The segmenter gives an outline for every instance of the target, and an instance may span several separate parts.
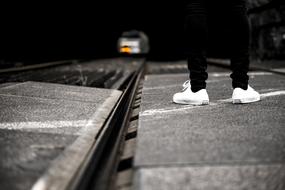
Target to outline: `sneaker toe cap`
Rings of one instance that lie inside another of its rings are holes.
[[[177,102],[176,101],[181,99],[181,97],[180,93],[177,93],[173,95],[173,102]]]

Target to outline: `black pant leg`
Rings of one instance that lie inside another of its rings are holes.
[[[206,70],[207,69],[206,54],[208,34],[207,17],[207,12],[205,2],[205,0],[188,0],[186,5],[185,16],[185,39],[187,49],[188,63],[188,68],[190,72],[191,86],[192,91],[196,92],[202,89],[206,88],[206,81],[208,77]]]
[[[231,43],[231,65],[232,73],[231,75],[233,88],[239,87],[243,89],[247,89],[248,83],[249,78],[247,74],[249,69],[249,52],[250,32],[250,28],[249,21],[247,15],[247,11],[246,4],[245,0],[231,0],[229,11],[229,20]]]

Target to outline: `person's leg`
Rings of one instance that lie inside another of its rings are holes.
[[[206,82],[208,75],[206,71],[207,67],[206,56],[206,52],[208,36],[207,18],[207,14],[205,2],[207,0],[188,0],[186,5],[185,26],[185,33],[188,61],[188,68],[190,73],[191,87],[191,91],[195,92],[206,88]]]
[[[229,24],[231,43],[231,66],[232,72],[231,76],[233,89],[238,87],[246,90],[248,86],[248,80],[249,78],[247,74],[249,69],[249,51],[250,31],[250,27],[247,15],[247,11],[246,4],[245,0],[230,0],[229,3]]]
[[[249,52],[250,30],[249,21],[247,17],[246,10],[246,4],[245,0],[230,0],[230,18],[231,44],[232,48],[231,49],[231,66],[232,72],[231,76],[232,80],[232,85],[234,89],[232,97],[233,103],[250,103],[255,102],[260,100],[260,94],[248,85],[249,78],[247,74],[249,69]]]
[[[187,49],[188,62],[188,66],[190,73],[191,86],[189,80],[184,83],[182,92],[174,94],[173,99],[174,103],[182,104],[201,105],[205,105],[209,104],[209,98],[206,89],[206,80],[208,76],[206,72],[207,65],[206,58],[206,51],[208,31],[207,24],[207,19],[205,3],[206,0],[187,0],[186,6],[185,29],[185,33]]]

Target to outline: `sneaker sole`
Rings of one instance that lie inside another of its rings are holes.
[[[261,100],[260,97],[258,98],[254,98],[240,99],[233,99],[233,104],[245,104],[250,103],[257,102]]]
[[[197,105],[195,106],[202,105],[208,105],[209,103],[209,101],[208,100],[205,100],[197,102],[189,101],[172,101],[177,104],[190,105]]]

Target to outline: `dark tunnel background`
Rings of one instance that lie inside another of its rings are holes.
[[[43,5],[39,6],[35,5],[23,5],[11,6],[3,14],[2,19],[1,42],[1,58],[6,60],[25,61],[44,61],[66,59],[108,57],[117,56],[116,50],[117,40],[123,31],[135,29],[144,31],[149,36],[151,48],[151,52],[150,56],[157,58],[168,55],[169,57],[181,55],[181,34],[183,27],[182,12],[180,4],[166,3],[148,3],[145,1],[133,1],[131,2],[123,1],[119,2],[92,3],[88,4],[79,3],[79,5],[70,3],[63,5]]]
[[[149,37],[151,49],[149,56],[150,59],[180,59],[185,57],[183,39],[183,5],[182,1],[171,2],[165,1],[140,1],[104,1],[104,3],[93,2],[87,3],[67,3],[37,4],[34,2],[29,4],[25,3],[8,5],[2,6],[1,17],[1,49],[0,60],[8,61],[33,62],[42,62],[67,59],[84,59],[101,58],[118,56],[116,50],[117,40],[123,31],[135,29],[144,31]],[[216,28],[210,39],[210,56],[227,57],[228,41],[221,28]]]

